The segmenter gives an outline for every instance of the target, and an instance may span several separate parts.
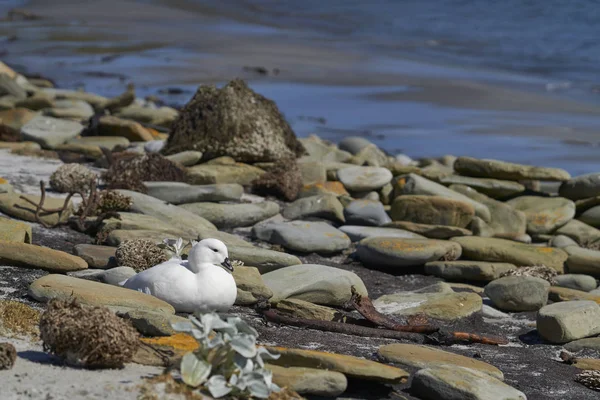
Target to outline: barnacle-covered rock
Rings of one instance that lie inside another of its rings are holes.
[[[552,285],[556,284],[555,277],[559,274],[555,269],[541,265],[539,266],[534,266],[522,267],[515,269],[510,270],[501,274],[500,277],[511,276],[528,276],[537,277],[543,279],[547,281]]]
[[[128,211],[132,205],[134,201],[130,197],[115,191],[109,190],[100,192],[100,199],[98,204],[98,208],[97,212],[102,213],[114,211],[114,212],[123,211]]]
[[[7,370],[12,368],[14,364],[17,357],[17,353],[15,348],[12,344],[8,343],[0,343],[0,370]]]
[[[97,175],[86,167],[80,164],[63,164],[50,176],[50,187],[56,191],[63,193],[69,193],[84,192],[88,190],[93,180],[97,179]]]
[[[114,161],[109,167],[103,178],[109,189],[126,189],[146,193],[147,190],[143,183],[145,181],[155,181],[186,182],[186,171],[184,167],[156,153],[142,154],[144,155],[132,154],[127,154],[117,158]]]
[[[268,172],[252,182],[252,190],[256,193],[262,195],[272,195],[287,201],[294,201],[297,197],[303,185],[301,172],[295,160],[290,158],[278,162],[266,171]]]
[[[43,343],[44,350],[62,358],[70,365],[92,368],[122,368],[125,362],[130,362],[138,347],[139,334],[128,322],[118,317],[105,307],[94,307],[84,306],[74,301],[51,300],[48,304],[47,310],[42,314],[40,322],[40,336]]]
[[[118,266],[128,266],[139,272],[159,264],[167,260],[168,258],[166,251],[161,248],[151,240],[143,239],[135,239],[131,240],[125,240],[119,245],[115,253],[115,256]]]
[[[600,391],[600,371],[594,370],[587,370],[580,373],[575,377],[575,381],[578,382],[592,390]]]

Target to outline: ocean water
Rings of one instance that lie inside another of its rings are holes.
[[[120,93],[128,82],[135,82],[138,95],[158,95],[171,104],[185,104],[200,84],[223,84],[235,77],[243,77],[253,89],[275,101],[300,137],[315,133],[334,142],[352,134],[367,137],[390,153],[404,152],[414,157],[465,155],[565,168],[574,175],[600,170],[600,72],[600,2],[591,0],[507,0],[503,1],[465,0],[344,0],[105,0],[101,2],[89,0],[0,0],[0,13],[17,5],[43,17],[36,21],[0,22],[0,51],[2,59],[21,70],[51,77],[60,87],[81,88],[109,96]],[[270,73],[264,75],[248,72],[244,66],[263,67]],[[181,94],[165,95],[166,88],[181,88]]]

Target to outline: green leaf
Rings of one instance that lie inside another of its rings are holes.
[[[206,384],[209,391],[213,397],[218,398],[222,397],[228,394],[233,390],[228,385],[227,381],[224,376],[220,375],[215,375],[210,378]]]
[[[183,356],[180,366],[180,370],[183,381],[188,385],[194,387],[198,387],[207,380],[212,368],[210,364],[205,361],[200,359],[193,353],[188,353]]]
[[[267,359],[274,360],[278,359],[281,355],[279,354],[270,353],[267,349],[263,347],[259,347],[257,350],[257,354],[255,358],[256,361],[258,365],[262,368],[264,367],[264,363],[263,359]]]
[[[227,318],[227,322],[231,325],[235,326],[238,332],[239,332],[251,335],[255,337],[258,337],[258,333],[255,329],[250,326],[243,320],[239,317],[235,316]]]
[[[262,398],[268,398],[270,394],[270,388],[263,380],[259,379],[254,379],[249,381],[247,387],[250,393],[253,397]]]
[[[238,353],[246,358],[250,358],[254,357],[257,353],[256,344],[255,346],[256,338],[254,336],[247,334],[240,333],[231,339],[230,344],[231,348]]]

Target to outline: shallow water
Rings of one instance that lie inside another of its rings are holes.
[[[221,84],[237,76],[247,79],[254,89],[277,102],[299,136],[315,133],[336,141],[347,135],[363,135],[392,153],[402,151],[414,157],[451,154],[484,157],[565,168],[574,175],[600,170],[600,162],[595,149],[600,140],[600,96],[592,92],[597,78],[593,68],[600,60],[598,9],[592,1],[553,2],[496,2],[448,0],[431,2],[379,0],[372,2],[348,1],[313,1],[231,0],[217,1],[107,0],[100,2],[67,0],[27,1],[28,9],[44,18],[37,21],[0,22],[0,42],[6,53],[1,58],[14,66],[55,79],[62,87],[77,87],[107,95],[119,94],[129,80],[135,82],[139,95],[156,94],[167,86],[185,89],[183,95],[159,95],[170,103],[185,104],[200,83]],[[243,66],[262,66],[268,71],[267,76],[245,71]]]

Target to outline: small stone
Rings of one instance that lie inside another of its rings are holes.
[[[201,185],[210,184],[236,183],[242,185],[249,185],[255,180],[265,174],[264,170],[250,165],[239,163],[231,165],[205,164],[196,165],[188,169],[189,183]]]
[[[468,368],[456,366],[438,366],[419,370],[415,374],[412,383],[411,390],[422,399],[427,400],[452,399],[489,400],[527,400],[526,395],[497,379],[492,377],[485,373]]]
[[[500,278],[502,274],[516,268],[515,264],[505,263],[499,263],[480,261],[436,261],[425,263],[425,273],[439,277],[447,280],[458,281],[474,281],[489,282],[494,280]]]
[[[409,195],[420,195],[437,196],[460,201],[471,204],[474,207],[476,215],[483,219],[486,222],[491,220],[491,216],[490,211],[487,206],[464,195],[437,183],[415,174],[411,173],[397,180],[397,190],[396,194]]]
[[[551,198],[547,198],[536,196],[523,196],[509,200],[507,204],[525,213],[527,220],[527,232],[531,234],[540,234],[551,233],[571,220],[575,215],[575,204],[570,200],[558,197]]]
[[[415,291],[400,292],[379,297],[373,303],[376,309],[381,313],[399,316],[414,316],[422,314],[430,318],[446,321],[453,321],[467,317],[481,310],[482,306],[482,299],[479,294],[467,292],[454,292],[450,286],[444,283],[432,285]]]
[[[393,203],[390,213],[393,220],[397,220],[423,224],[456,226],[464,229],[471,221],[475,215],[475,211],[472,204],[464,202],[437,196],[419,195],[403,195],[396,198]]]
[[[561,248],[565,248],[569,246],[578,246],[577,242],[570,238],[570,237],[563,235],[555,235],[557,236],[553,236],[549,243],[551,247]]]
[[[181,205],[180,207],[197,215],[211,222],[219,229],[250,226],[273,216],[279,213],[280,208],[277,203],[269,201],[251,204],[225,204],[206,202],[190,203]]]
[[[350,238],[352,242],[358,242],[365,238],[378,237],[390,237],[410,239],[424,239],[424,237],[418,234],[406,230],[393,228],[362,226],[344,225],[338,228],[338,229],[346,234]]]
[[[387,362],[391,362],[398,363],[404,366],[420,369],[441,366],[454,366],[467,368],[485,373],[499,380],[504,380],[504,375],[499,369],[487,363],[468,357],[431,347],[420,345],[396,343],[382,346],[378,349],[378,356]]]
[[[453,226],[437,225],[421,224],[405,221],[393,221],[384,225],[384,227],[395,228],[412,232],[423,236],[427,238],[445,240],[459,236],[470,236],[473,234],[470,230]]]
[[[447,241],[423,239],[410,239],[379,237],[374,237],[361,240],[357,248],[357,254],[362,263],[369,267],[380,268],[390,268],[397,269],[399,268],[423,265],[431,261],[435,261],[443,259],[448,260],[455,260],[459,258],[461,254],[461,247],[455,243]]]
[[[273,374],[273,382],[281,387],[285,387],[299,394],[328,397],[336,397],[342,394],[347,388],[347,379],[345,375],[338,372],[312,368],[305,368],[293,367],[289,368],[273,365],[267,365],[266,369],[270,370]]]
[[[277,308],[280,312],[291,316],[295,318],[329,321],[341,321],[344,315],[332,308],[315,304],[302,300],[291,298],[293,299],[286,299],[280,300],[277,304]]]
[[[600,251],[596,250],[582,248],[577,246],[567,246],[562,249],[569,255],[565,263],[569,273],[576,274],[588,274],[596,277],[600,277]]]
[[[32,244],[32,230],[31,225],[21,222],[13,220],[8,218],[0,217],[0,241],[5,241],[25,243]]]
[[[346,222],[350,224],[372,226],[380,226],[385,224],[391,222],[391,218],[386,212],[382,203],[378,201],[362,200],[354,200],[344,208],[344,214],[346,218]]]
[[[546,305],[548,298],[548,289],[550,285],[548,282],[540,278],[527,276],[508,276],[491,281],[485,288],[485,293],[490,299],[495,307],[504,311],[535,311]]]
[[[351,356],[310,350],[266,346],[267,350],[281,355],[277,360],[269,360],[269,364],[273,364],[282,366],[316,368],[339,372],[349,377],[385,383],[396,384],[406,382],[409,375],[407,372],[401,369],[376,362]]]
[[[37,113],[25,108],[15,108],[2,111],[0,108],[0,139],[9,141],[10,142],[17,142],[20,138],[22,127],[38,115]]]
[[[87,269],[88,265],[82,258],[60,251],[40,246],[30,244],[15,242],[11,242],[0,240],[0,260],[9,265],[13,265],[24,266],[30,268],[37,268],[52,272],[66,272]]]
[[[347,235],[328,224],[323,222],[313,222],[298,220],[284,223],[273,223],[262,226],[260,236],[268,237],[268,242],[280,245],[289,250],[307,253],[315,252],[325,254],[336,253],[346,249],[350,246],[351,242]]]
[[[121,266],[108,269],[102,272],[98,277],[100,282],[112,285],[118,286],[125,281],[138,273],[131,267],[125,266]]]
[[[128,307],[134,309],[141,309],[151,311],[158,311],[170,314],[174,314],[174,308],[167,303],[155,297],[140,292],[111,285],[55,274],[50,274],[36,280],[29,286],[29,295],[39,301],[46,302],[52,299],[67,300],[76,299],[82,304],[86,304],[96,306],[105,306]]]
[[[537,329],[540,336],[552,343],[564,343],[583,338],[600,334],[600,307],[597,303],[590,301],[569,301],[550,304],[539,310],[537,318]]]
[[[78,122],[58,119],[50,117],[38,115],[26,123],[21,129],[22,140],[32,141],[38,143],[45,149],[51,149],[79,135],[84,129],[83,125]]]
[[[364,138],[356,136],[348,136],[341,140],[338,144],[339,149],[347,152],[353,155],[355,155],[363,149],[368,146],[372,144],[370,141]]]
[[[293,220],[314,217],[327,219],[338,222],[345,222],[344,213],[344,209],[337,197],[330,195],[319,195],[315,196],[301,198],[286,206],[282,214],[285,218]]]
[[[340,168],[337,173],[338,178],[344,185],[347,190],[357,192],[362,192],[366,191],[377,190],[389,183],[392,179],[392,175],[390,171],[384,168],[376,167],[359,167]]]
[[[554,278],[556,286],[578,290],[586,292],[589,292],[599,287],[595,278],[589,275],[577,274],[566,274],[564,275],[559,275]],[[567,264],[568,266],[568,259]]]
[[[151,141],[155,139],[151,132],[139,123],[134,121],[122,119],[118,117],[110,115],[105,115],[100,117],[98,123],[98,132],[99,136],[119,136],[124,137],[133,142],[144,142]]]
[[[49,116],[57,118],[77,120],[82,122],[87,120],[94,115],[94,110],[87,102],[80,100],[68,100],[55,100],[52,106],[43,110],[43,114]]]
[[[147,189],[148,195],[175,205],[200,202],[238,201],[240,200],[244,192],[242,185],[235,183],[227,184],[191,185],[181,182],[143,182]]]
[[[465,259],[495,262],[504,262],[511,263],[519,267],[523,266],[544,265],[554,269],[561,273],[564,271],[564,263],[568,257],[567,253],[560,249],[523,244],[503,239],[472,237],[455,237],[450,240],[457,243],[462,247],[462,254]]]
[[[106,269],[116,266],[116,261],[114,258],[116,249],[113,247],[88,244],[79,244],[74,246],[74,253],[81,258],[88,264],[89,268]]]
[[[574,219],[558,229],[554,234],[564,235],[576,241],[581,247],[589,247],[599,249],[600,247],[600,230],[586,224],[578,220]]]
[[[164,106],[156,108],[157,107],[147,107],[134,103],[126,107],[119,109],[115,115],[121,118],[132,120],[143,123],[165,127],[170,127],[171,123],[178,117],[179,113],[176,109],[170,107]]]
[[[591,173],[589,174],[581,175],[568,180],[562,184],[559,190],[560,196],[573,200],[577,200],[595,197],[600,195],[600,173]]]
[[[265,283],[274,293],[270,301],[275,304],[284,299],[298,299],[317,304],[333,306],[342,306],[351,298],[351,286],[354,286],[360,295],[367,296],[367,290],[361,279],[355,273],[332,267],[315,264],[303,264],[283,268],[267,273],[262,276]]]
[[[460,174],[466,176],[501,179],[514,181],[529,180],[558,181],[566,181],[571,178],[568,172],[558,168],[538,167],[512,163],[488,159],[477,159],[469,157],[459,157],[454,164],[454,169]]]
[[[577,217],[578,220],[596,228],[600,228],[600,206],[595,206],[586,210]]]
[[[53,98],[59,99],[81,100],[91,105],[94,109],[99,110],[103,109],[109,99],[95,94],[82,91],[50,88],[51,89],[43,89],[42,92]]]
[[[185,151],[171,155],[165,157],[170,160],[181,164],[185,166],[192,166],[197,164],[201,160],[203,155],[201,152],[188,150],[189,151]]]
[[[505,180],[501,180],[485,178],[478,178],[456,175],[452,175],[439,178],[439,182],[446,185],[459,184],[468,186],[481,193],[493,198],[502,198],[516,195],[525,191],[525,187],[521,183]]]

